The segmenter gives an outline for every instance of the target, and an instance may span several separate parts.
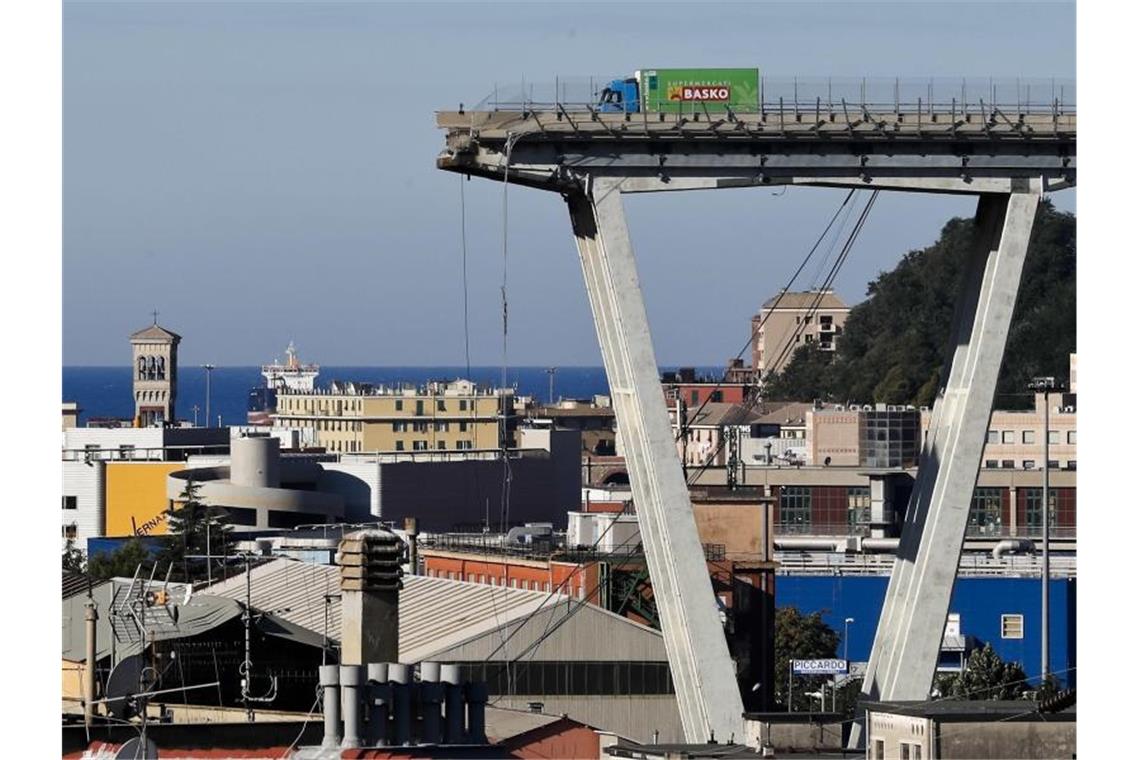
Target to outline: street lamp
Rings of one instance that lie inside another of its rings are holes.
[[[202,367],[206,372],[206,393],[205,416],[205,423],[206,427],[211,427],[210,418],[211,386],[211,376],[212,372],[215,368],[215,365],[207,363],[202,365]]]
[[[1043,684],[1049,669],[1049,635],[1048,631],[1049,615],[1049,552],[1050,530],[1049,497],[1049,393],[1054,390],[1063,390],[1064,385],[1053,377],[1035,377],[1028,385],[1029,390],[1042,393],[1044,397],[1043,446],[1044,454],[1042,470],[1043,474],[1043,485],[1041,505],[1042,515],[1042,621],[1041,644],[1041,676]]]
[[[847,617],[844,621],[844,662],[848,661],[848,629],[849,625],[855,622],[855,618]]]

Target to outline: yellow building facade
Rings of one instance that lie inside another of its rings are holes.
[[[174,471],[185,469],[185,462],[139,462],[107,462],[105,483],[106,523],[104,535],[111,536],[152,535],[164,535],[168,532],[167,515],[171,505],[167,495],[167,477]]]
[[[508,432],[514,429],[513,390],[479,389],[470,381],[458,380],[450,383],[433,383],[417,388],[377,388],[360,384],[334,384],[330,389],[311,392],[279,391],[277,398],[276,425],[288,428],[314,428],[318,445],[337,453],[457,451],[499,448],[501,424]],[[502,417],[505,406],[507,417]]]

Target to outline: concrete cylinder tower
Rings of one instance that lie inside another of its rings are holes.
[[[231,440],[231,467],[230,480],[235,485],[250,487],[280,488],[280,441],[275,437],[247,437]]]

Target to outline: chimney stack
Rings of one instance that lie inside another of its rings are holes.
[[[398,662],[398,607],[402,560],[404,555],[404,543],[393,533],[383,530],[364,530],[349,534],[339,544],[337,562],[340,567],[340,584],[342,595],[342,641],[341,664],[346,665],[366,665],[372,663]]]

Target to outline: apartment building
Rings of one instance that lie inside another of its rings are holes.
[[[421,386],[375,386],[370,384],[333,382],[327,389],[308,391],[283,390],[279,392],[274,424],[286,428],[311,428],[315,430],[317,445],[337,453],[428,451],[458,451],[500,448],[502,436],[509,442],[516,426],[513,389],[478,388],[472,381],[459,379],[448,382],[434,382]]]
[[[814,343],[821,350],[833,352],[851,308],[830,289],[814,291],[781,293],[765,301],[760,310],[752,319],[752,367],[759,377],[780,372],[800,346]]]

